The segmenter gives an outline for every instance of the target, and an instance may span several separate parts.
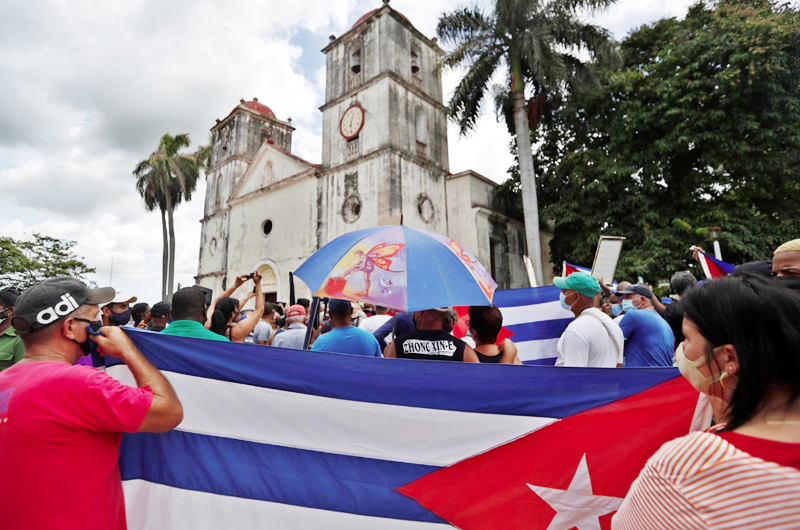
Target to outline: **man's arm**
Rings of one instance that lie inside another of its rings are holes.
[[[168,381],[142,354],[123,330],[115,326],[101,327],[101,335],[91,336],[91,340],[96,342],[101,353],[118,357],[122,359],[128,367],[133,375],[139,388],[148,386],[153,393],[153,400],[149,410],[142,424],[136,432],[165,432],[173,429],[179,425],[183,418],[183,408],[176,394]]]
[[[384,350],[383,355],[386,358],[396,358],[396,354],[394,342],[393,340],[392,342],[388,344]]]
[[[386,344],[385,340],[388,335],[392,333],[393,325],[392,319],[389,319],[383,324],[373,333],[374,337],[378,340],[379,344],[383,345]]]
[[[463,357],[463,362],[476,363],[481,363],[476,353],[473,348],[466,344]]]
[[[653,306],[656,311],[663,317],[665,317],[666,307],[657,296],[653,293],[651,300]]]

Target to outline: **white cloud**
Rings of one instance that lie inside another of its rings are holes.
[[[91,279],[102,285],[107,285],[114,259],[114,286],[153,304],[160,298],[161,250],[161,223],[159,213],[146,213],[134,188],[131,172],[136,162],[148,156],[163,133],[190,133],[195,145],[206,141],[214,119],[226,116],[242,98],[257,96],[281,118],[293,117],[295,154],[318,163],[321,149],[321,117],[318,108],[324,100],[325,71],[320,51],[330,34],[341,35],[359,16],[382,5],[378,0],[311,0],[288,2],[282,0],[174,1],[73,0],[4,3],[0,8],[0,158],[0,207],[4,211],[0,234],[20,237],[35,231],[78,242],[76,252],[98,271]],[[449,132],[451,171],[473,169],[495,180],[503,180],[511,162],[505,125],[497,122],[489,99],[475,134],[460,139],[452,126]],[[193,201],[176,210],[176,283],[191,284],[196,272],[204,187],[200,182]],[[684,12],[686,3],[623,0],[602,18],[619,38],[631,27],[664,15]],[[458,0],[411,1],[393,0],[392,5],[406,16],[425,34],[433,37],[440,12],[468,3]],[[456,72],[445,75],[445,92],[448,96],[457,81]]]

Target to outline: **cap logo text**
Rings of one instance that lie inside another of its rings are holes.
[[[49,307],[39,312],[36,318],[38,323],[45,325],[49,324],[70,313],[76,310],[79,306],[72,296],[68,293],[61,296],[61,301],[53,307]]]

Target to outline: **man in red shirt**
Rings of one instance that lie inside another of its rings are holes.
[[[0,524],[4,530],[40,529],[124,530],[126,526],[124,500],[118,460],[122,432],[163,432],[175,428],[183,419],[182,407],[170,384],[158,370],[149,363],[119,327],[100,327],[98,304],[109,302],[116,295],[113,288],[91,289],[71,278],[53,278],[28,289],[17,300],[13,325],[25,344],[25,356],[21,362],[0,373]],[[121,358],[127,364],[139,388],[128,387],[95,368],[74,364],[89,351],[89,340],[93,340],[101,352]],[[92,337],[90,328],[103,334]]]

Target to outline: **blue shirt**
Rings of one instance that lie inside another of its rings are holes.
[[[334,328],[328,333],[317,338],[312,347],[312,351],[323,351],[372,357],[382,357],[381,350],[377,339],[371,333],[353,326],[345,326],[347,327]]]
[[[619,323],[625,339],[624,351],[625,367],[673,367],[674,345],[674,335],[668,323],[659,314],[652,310],[637,310],[626,313]]]
[[[396,338],[416,330],[413,320],[413,313],[402,312],[398,312],[396,316],[384,323],[378,330],[374,332],[374,335],[381,345],[385,344],[386,337],[393,332],[393,325],[395,328],[394,337]]]

